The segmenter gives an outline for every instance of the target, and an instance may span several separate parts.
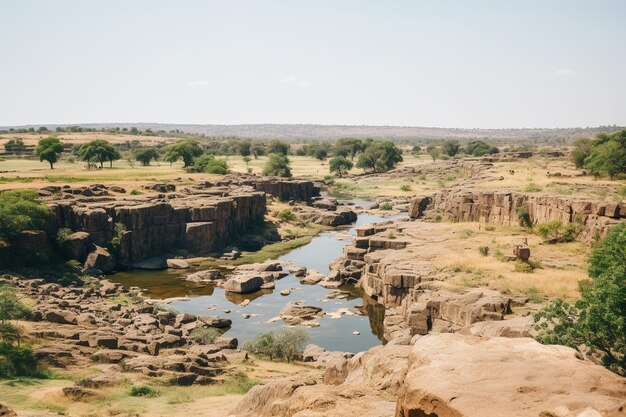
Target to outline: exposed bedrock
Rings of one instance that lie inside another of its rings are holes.
[[[510,339],[500,337],[486,338],[456,334],[437,334],[418,338],[412,346],[389,344],[385,346],[378,346],[349,358],[338,355],[326,362],[324,375],[320,380],[304,375],[277,380],[252,388],[241,401],[234,413],[237,417],[258,416],[349,416],[388,417],[395,413],[396,417],[499,417],[503,416],[542,417],[616,416],[626,397],[626,380],[600,366],[578,358],[575,350],[560,346],[544,346],[530,338]]]
[[[480,222],[498,225],[507,225],[511,226],[519,224],[518,209],[526,208],[533,224],[557,220],[562,221],[565,225],[576,222],[582,222],[583,228],[581,236],[584,240],[590,241],[598,237],[604,237],[608,231],[610,227],[626,219],[626,204],[613,203],[556,196],[539,196],[510,191],[478,190],[472,190],[454,188],[441,191],[431,196],[416,197],[410,207],[409,214],[410,218],[419,218],[430,213],[437,213],[445,219],[453,221]]]

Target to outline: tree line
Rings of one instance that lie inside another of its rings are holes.
[[[622,176],[626,174],[626,129],[612,134],[601,133],[596,135],[595,139],[583,138],[576,140],[571,154],[572,160],[576,167],[588,169],[593,176],[609,176],[612,180],[617,176]]]

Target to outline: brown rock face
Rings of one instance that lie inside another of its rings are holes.
[[[577,359],[574,349],[558,346],[544,346],[531,339],[484,338],[462,336],[457,334],[428,335],[418,340],[412,350],[409,362],[409,369],[397,399],[396,417],[423,416],[453,417],[550,416],[578,416],[584,409],[591,413],[583,415],[600,415],[619,406],[626,397],[626,380],[597,365]]]
[[[626,212],[621,205],[606,202],[585,200],[556,196],[538,196],[510,191],[468,190],[464,188],[451,188],[440,192],[428,198],[420,197],[413,200],[409,214],[411,218],[420,218],[426,210],[436,212],[449,220],[456,221],[473,221],[499,225],[519,225],[517,210],[523,208],[528,211],[531,223],[543,223],[556,220],[561,221],[566,225],[576,222],[582,222],[583,228],[581,237],[589,242],[597,236],[604,238],[610,227],[626,219]]]
[[[0,405],[0,417],[17,417],[17,415],[12,409],[5,405],[1,404]]]

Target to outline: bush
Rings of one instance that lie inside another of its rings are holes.
[[[4,342],[0,342],[0,378],[10,378],[22,376],[41,378],[46,378],[47,374],[39,368],[31,348],[27,346],[17,346]]]
[[[592,282],[585,280],[579,287],[582,296],[572,305],[560,299],[553,302],[534,317],[539,333],[536,340],[546,344],[561,344],[577,349],[586,348],[609,369],[626,377],[626,261],[626,223],[621,223],[613,228],[602,243],[595,247],[591,254],[589,261],[590,266],[588,272]]]
[[[186,169],[189,172],[203,173],[207,173],[223,175],[227,174],[229,170],[226,160],[222,159],[217,159],[211,155],[205,155],[195,160],[194,164]]]
[[[489,253],[489,247],[487,246],[479,246],[478,250],[481,255],[483,256],[487,256]]]
[[[243,350],[256,355],[268,357],[271,360],[284,360],[291,361],[296,359],[301,353],[309,339],[307,331],[301,327],[282,327],[275,332],[271,331],[262,333],[256,336],[254,340],[244,343]]]
[[[392,210],[393,206],[390,202],[385,202],[379,205],[379,207],[380,210],[386,210],[384,211],[391,210]]]
[[[538,192],[542,191],[542,188],[536,184],[532,182],[530,182],[526,185],[525,190],[527,192]]]
[[[400,189],[401,191],[408,192],[412,190],[411,186],[407,184],[405,184],[400,187]]]
[[[353,163],[349,160],[343,156],[339,155],[333,157],[329,162],[329,171],[338,175],[340,178],[353,168]]]
[[[42,230],[52,220],[52,212],[47,206],[39,201],[37,193],[31,190],[13,190],[0,193],[0,234],[0,240],[9,240],[13,238],[22,231],[31,230]]]
[[[377,142],[367,147],[358,160],[356,166],[370,172],[386,172],[394,168],[396,164],[403,161],[402,150],[396,146],[393,142],[387,141],[382,142]]]
[[[165,312],[174,314],[178,314],[180,312],[179,311],[167,304],[161,303],[157,303],[153,305],[153,307],[154,311],[159,312]]]
[[[293,221],[296,219],[296,215],[293,211],[289,209],[285,209],[277,213],[277,218],[282,221],[289,222]]]
[[[135,189],[134,189],[130,192],[130,195],[136,196],[134,195],[139,195],[142,193],[139,190]]]
[[[188,337],[190,339],[197,343],[202,344],[210,344],[214,342],[221,334],[219,330],[215,328],[194,328],[190,333]]]
[[[535,261],[529,260],[525,262],[521,260],[517,259],[514,266],[514,271],[517,272],[526,273],[530,273],[534,272],[535,269],[541,269],[541,265],[539,262]]]
[[[292,177],[290,166],[290,162],[288,158],[284,155],[276,153],[268,154],[268,160],[265,165],[263,171],[263,175],[272,175],[282,177]]]
[[[530,227],[533,225],[532,224],[529,212],[527,207],[518,207],[516,211],[518,219],[519,225],[523,227]]]
[[[124,233],[126,229],[123,223],[114,223],[114,233],[109,245],[109,249],[116,255],[119,250]]]
[[[156,389],[149,386],[142,385],[142,386],[132,386],[129,392],[129,395],[135,397],[156,397],[160,394],[159,393]]]

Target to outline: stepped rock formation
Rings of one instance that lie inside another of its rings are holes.
[[[517,211],[523,208],[527,210],[530,217],[530,221],[534,224],[557,220],[562,221],[564,225],[580,222],[583,227],[581,237],[587,241],[591,241],[598,237],[604,237],[612,225],[626,220],[626,204],[604,202],[558,196],[543,196],[511,191],[470,190],[464,189],[452,188],[444,190],[431,196],[418,197],[413,200],[409,210],[409,216],[414,219],[419,218],[428,213],[437,213],[447,220],[461,222],[480,222],[498,225],[517,226],[519,223]]]

